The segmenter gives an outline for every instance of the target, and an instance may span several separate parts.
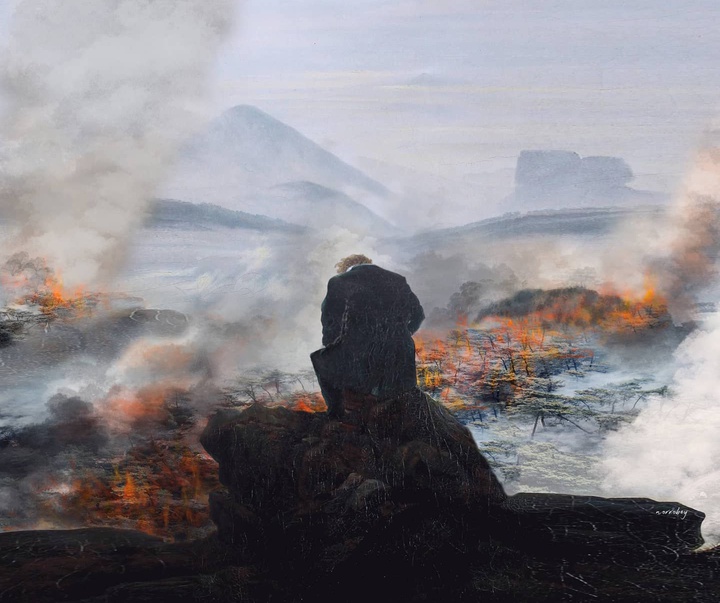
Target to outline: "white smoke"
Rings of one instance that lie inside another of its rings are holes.
[[[166,167],[195,124],[216,53],[230,29],[238,2],[231,0],[16,0],[7,43],[0,56],[3,108],[0,130],[0,214],[14,216],[18,224],[9,252],[23,251],[45,258],[50,266],[58,271],[66,286],[96,283],[111,276],[123,258],[128,232],[142,221],[146,204],[165,175]]]
[[[218,376],[238,374],[249,368],[281,369],[287,371],[311,370],[309,354],[321,346],[321,302],[325,296],[328,279],[336,274],[335,264],[344,257],[356,253],[366,254],[377,264],[389,269],[398,269],[389,256],[381,254],[376,248],[377,242],[374,238],[360,235],[339,226],[334,226],[317,233],[308,234],[288,245],[279,245],[273,248],[262,248],[264,253],[255,255],[255,260],[249,269],[250,273],[267,276],[259,278],[254,294],[244,297],[232,291],[209,302],[208,314],[221,317],[225,321],[248,325],[248,329],[239,332],[236,338],[224,338],[223,348],[213,355]]]
[[[720,314],[704,321],[700,329],[681,345],[676,352],[677,371],[674,377],[671,398],[654,398],[632,424],[609,436],[605,444],[603,467],[606,475],[603,488],[613,495],[645,496],[684,503],[707,513],[702,532],[707,542],[720,543],[720,396]],[[707,288],[717,277],[717,256],[720,248],[720,148],[715,142],[701,151],[688,177],[686,187],[677,207],[677,236],[672,247],[663,284],[676,321],[683,322],[692,318],[697,294]]]
[[[607,493],[616,496],[644,496],[662,500],[677,501],[705,512],[707,517],[703,525],[703,534],[707,542],[720,543],[720,428],[720,316],[714,316],[702,331],[695,333],[678,348],[676,355],[679,366],[672,385],[673,397],[653,399],[632,424],[610,435],[606,441],[603,467],[606,473],[604,488]]]

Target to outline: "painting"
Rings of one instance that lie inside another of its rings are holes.
[[[720,530],[719,357],[720,144],[717,117],[720,6],[712,0],[584,0],[443,0],[291,1],[287,0],[7,0],[0,10],[0,601],[295,600],[309,599],[431,601],[717,601]]]

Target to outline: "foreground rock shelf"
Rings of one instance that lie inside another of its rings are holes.
[[[222,411],[211,419],[201,442],[220,464],[220,479],[225,489],[211,495],[211,512],[218,532],[202,541],[170,544],[142,533],[102,528],[62,531],[31,531],[0,534],[0,601],[81,601],[88,603],[139,601],[402,601],[540,601],[715,602],[720,600],[720,551],[692,552],[703,542],[699,532],[704,514],[679,504],[639,499],[613,499],[555,494],[523,494],[507,497],[467,431],[440,404],[416,390],[396,399],[382,402],[370,397],[345,399],[346,415],[339,421],[317,414],[254,406],[244,411]]]
[[[87,603],[234,601],[320,601],[323,595],[334,595],[343,601],[411,601],[514,602],[599,601],[651,603],[716,602],[720,591],[720,551],[659,557],[633,553],[629,557],[600,554],[587,556],[535,555],[498,541],[480,542],[463,569],[443,567],[446,581],[427,579],[415,584],[384,574],[310,589],[304,581],[294,582],[256,565],[250,565],[234,555],[215,537],[188,544],[165,544],[142,533],[99,528],[75,530],[33,531],[0,534],[0,601],[38,603],[66,600]]]
[[[504,529],[503,540],[543,553],[553,552],[567,555],[636,555],[672,556],[691,553],[704,544],[701,534],[701,525],[705,514],[677,503],[663,503],[643,498],[604,498],[589,496],[520,493],[509,498],[504,506],[508,513],[499,523]]]

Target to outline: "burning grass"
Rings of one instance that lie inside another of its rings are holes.
[[[6,471],[13,468],[19,481],[18,495],[24,495],[26,504],[17,507],[4,523],[4,529],[27,529],[40,525],[50,527],[109,526],[130,528],[176,540],[202,535],[212,527],[207,508],[208,493],[219,486],[216,463],[197,445],[196,427],[192,411],[178,399],[182,392],[167,390],[162,405],[153,408],[152,413],[135,416],[128,448],[122,445],[123,438],[109,427],[91,405],[76,398],[54,399],[50,418],[44,423],[6,432],[0,440],[0,459]]]
[[[196,416],[189,401],[192,392],[177,387],[156,385],[135,391],[115,390],[94,406],[77,398],[55,396],[49,403],[50,417],[43,423],[5,432],[0,437],[0,483],[6,472],[12,471],[17,484],[17,496],[22,497],[12,510],[8,509],[0,526],[6,530],[92,526],[119,527],[138,530],[172,540],[192,539],[206,534],[213,529],[208,510],[208,493],[220,487],[217,464],[198,444],[198,434],[204,422]],[[290,392],[283,390],[282,395],[264,401],[270,404],[287,406],[301,412],[323,412],[326,408],[319,393],[300,391]],[[236,405],[239,401],[226,398],[224,404]],[[224,403],[218,391],[217,405]]]
[[[626,372],[633,366],[641,367],[646,357],[657,367],[665,355],[668,360],[675,346],[688,330],[674,328],[664,299],[649,287],[637,296],[601,293],[581,288],[523,291],[488,308],[472,323],[460,320],[456,328],[448,331],[421,331],[416,336],[418,386],[440,400],[463,421],[474,424],[483,433],[478,446],[507,484],[521,479],[520,457],[524,468],[539,475],[528,451],[542,449],[547,469],[561,463],[566,478],[575,458],[568,452],[560,452],[548,442],[537,442],[533,439],[539,429],[555,428],[558,438],[568,429],[576,433],[569,438],[575,442],[579,433],[588,450],[604,438],[604,434],[634,420],[648,396],[665,396],[669,391],[665,385],[639,375],[635,378],[626,375],[617,384],[612,377],[612,359],[635,357],[622,363]],[[540,481],[538,487],[567,488],[567,483]],[[581,385],[590,374],[607,372],[608,376],[589,380],[586,386]]]
[[[498,322],[504,330],[520,331],[520,335],[539,330],[565,330],[590,331],[599,335],[617,335],[636,332],[668,325],[669,319],[666,300],[656,292],[649,280],[641,295],[620,295],[609,288],[603,293],[579,287],[544,290],[523,290],[511,297],[491,305],[477,316],[475,324],[481,326]]]
[[[52,270],[43,258],[30,258],[26,252],[15,253],[8,259],[0,273],[0,282],[4,288],[16,296],[11,305],[35,308],[46,317],[65,316],[82,316],[91,311],[101,301],[101,294],[87,292],[83,286],[78,286],[71,289],[64,286],[62,278],[58,273]]]
[[[419,385],[455,409],[485,409],[491,404],[500,404],[509,409],[525,405],[541,408],[550,401],[558,401],[561,382],[557,377],[563,374],[579,377],[589,370],[603,370],[598,364],[598,358],[608,345],[644,341],[647,337],[672,327],[665,300],[649,286],[638,297],[624,297],[610,293],[601,293],[583,288],[570,288],[551,290],[524,290],[509,298],[491,305],[470,325],[461,318],[457,328],[446,334],[423,330],[416,338]]]
[[[207,505],[209,492],[219,487],[216,463],[207,455],[196,450],[179,440],[163,440],[151,441],[132,448],[126,456],[116,461],[110,460],[70,473],[62,487],[44,487],[38,494],[40,501],[40,514],[45,520],[57,525],[108,526],[129,528],[175,540],[182,540],[204,535],[212,528]]]

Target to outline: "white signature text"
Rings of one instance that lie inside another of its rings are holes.
[[[687,517],[688,511],[687,509],[682,509],[679,507],[675,507],[665,510],[659,510],[655,511],[655,514],[660,515],[667,515],[678,516],[684,519]]]

